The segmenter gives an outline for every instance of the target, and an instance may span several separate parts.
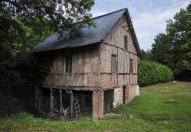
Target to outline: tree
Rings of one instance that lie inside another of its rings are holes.
[[[0,5],[0,27],[1,31],[0,33],[1,43],[5,44],[8,48],[15,48],[15,42],[17,48],[18,44],[23,44],[28,43],[23,39],[26,34],[25,29],[27,29],[22,27],[27,27],[31,28],[32,32],[35,34],[42,35],[44,30],[45,25],[48,25],[48,28],[54,32],[58,32],[62,37],[63,31],[68,31],[71,35],[74,33],[78,33],[80,28],[86,25],[92,25],[91,16],[90,10],[94,3],[94,0],[1,0]],[[74,26],[75,23],[79,23],[78,25]],[[15,39],[9,39],[13,37]]]
[[[152,50],[143,51],[145,50],[141,49],[140,54],[140,59],[143,60],[153,60],[153,55],[151,51]]]
[[[172,68],[175,74],[177,75],[185,71],[191,71],[191,2],[186,9],[182,9],[175,15],[173,19],[170,19],[167,23],[166,33],[161,33],[155,37],[155,42],[152,46],[152,49],[153,59]]]
[[[6,115],[7,113],[19,111],[20,105],[24,103],[24,108],[30,108],[31,103],[31,99],[34,88],[42,81],[43,77],[43,71],[42,67],[33,57],[31,53],[31,48],[36,44],[54,32],[60,33],[60,37],[64,37],[63,33],[67,31],[70,36],[79,35],[79,29],[85,26],[94,24],[90,17],[92,17],[90,11],[94,3],[94,0],[1,0],[0,3],[0,102],[1,106],[8,106],[7,109],[0,108],[0,115]]]
[[[169,67],[173,68],[174,61],[172,60],[174,60],[173,51],[173,44],[171,43],[171,39],[169,35],[161,33],[162,34],[157,35],[155,39],[155,44],[152,45],[152,49],[153,59],[156,61],[169,66]]]

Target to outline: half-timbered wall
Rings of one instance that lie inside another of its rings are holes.
[[[133,43],[132,37],[130,32],[128,28],[129,28],[125,19],[126,18],[121,18],[117,25],[116,25],[108,36],[107,38],[101,45],[101,84],[103,88],[109,88],[122,86],[124,85],[137,84],[137,62],[138,58],[137,56],[137,52]],[[111,73],[111,56],[116,54],[117,58],[117,73]],[[128,72],[130,71],[129,67],[130,59],[134,60],[133,61],[133,73]],[[128,45],[127,49],[125,49],[124,44],[124,35],[126,35],[128,39]]]
[[[126,102],[128,102],[136,95],[137,91],[136,86],[138,86],[137,79],[137,62],[138,60],[137,53],[131,34],[130,30],[125,17],[122,17],[116,25],[112,30],[105,41],[101,44],[100,50],[101,66],[101,85],[103,89],[109,89],[114,88],[114,98],[113,107],[115,107],[118,105],[123,103],[124,101],[123,99],[124,95],[128,98]],[[115,55],[117,58],[117,72],[115,73],[111,73],[112,69],[111,58],[112,55]],[[132,60],[132,64],[133,68],[132,67],[132,72],[130,72],[130,60]],[[127,49],[125,46],[125,42],[124,37],[127,36]],[[124,92],[123,87],[127,87],[128,91],[126,93],[122,93]],[[129,94],[127,95],[124,94]]]
[[[98,53],[99,47],[97,46],[94,46],[90,47],[82,47],[75,49],[73,49],[61,50],[57,52],[54,58],[55,58],[52,65],[50,74],[49,75],[44,83],[45,87],[51,87],[67,89],[71,89],[88,90],[92,88],[97,86],[98,82],[98,57]],[[71,56],[72,62],[72,71],[70,72],[65,72],[66,63],[65,62],[65,57],[67,56]]]

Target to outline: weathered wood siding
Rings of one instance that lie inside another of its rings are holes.
[[[100,48],[101,56],[101,83],[102,87],[106,89],[109,88],[113,88],[120,87],[124,85],[137,84],[137,59],[138,61],[137,52],[135,46],[133,43],[132,37],[130,31],[129,31],[127,23],[124,17],[119,20],[119,21],[108,36],[106,40],[102,43]],[[117,73],[111,73],[111,56],[116,54],[117,58],[117,64],[118,62],[117,69]],[[129,67],[130,59],[133,59],[133,73],[129,73]],[[124,35],[126,35],[128,39],[128,45],[127,49],[125,49],[124,44]]]
[[[92,47],[83,47],[75,49],[70,49],[58,51],[55,56],[52,67],[51,66],[51,71],[44,84],[45,87],[68,88],[72,88],[71,87],[75,89],[75,88],[80,89],[89,89],[89,87],[96,87],[98,83],[98,54],[99,48],[98,46],[94,46]],[[70,73],[66,73],[65,70],[65,56],[71,56],[72,58],[72,72]]]

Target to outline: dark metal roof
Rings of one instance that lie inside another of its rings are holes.
[[[40,52],[53,50],[67,48],[76,47],[93,44],[103,41],[109,32],[127,10],[127,14],[128,13],[127,9],[123,9],[113,12],[97,17],[93,18],[94,19],[96,23],[96,27],[91,26],[89,27],[85,27],[81,29],[81,36],[79,37],[74,38],[66,40],[61,40],[59,39],[59,35],[57,34],[56,33],[48,37],[48,38],[41,42],[33,48],[33,51],[36,52]]]

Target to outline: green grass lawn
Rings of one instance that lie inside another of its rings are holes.
[[[19,132],[22,131],[31,131],[35,129],[41,130],[42,129],[46,129],[50,131],[63,132],[67,131],[76,132],[83,132],[88,131],[95,132],[99,131],[112,132],[170,132],[191,132],[191,83],[181,82],[177,82],[176,84],[168,83],[154,85],[145,87],[141,89],[140,96],[135,98],[132,102],[126,105],[122,105],[115,109],[113,113],[108,115],[102,119],[97,121],[94,121],[89,118],[84,118],[78,119],[71,121],[57,121],[49,119],[37,118],[30,114],[24,113],[19,114],[10,116],[6,118],[0,119],[0,128],[3,127],[11,130],[20,128]]]

